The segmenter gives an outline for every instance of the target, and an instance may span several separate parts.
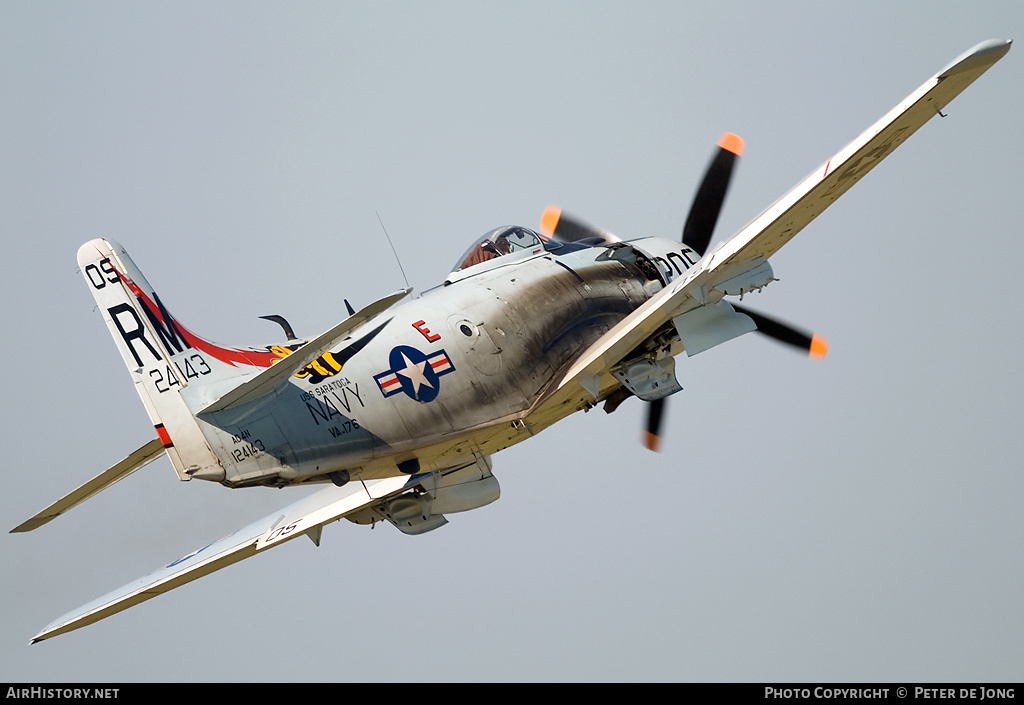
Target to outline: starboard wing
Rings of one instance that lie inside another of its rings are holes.
[[[329,486],[228,536],[207,545],[137,580],[107,594],[57,619],[32,639],[34,643],[77,629],[100,620],[208,574],[255,555],[264,550],[306,534],[318,542],[320,529],[326,524],[339,519],[381,499],[400,492],[418,483],[425,476],[415,475],[364,481],[354,480],[342,487]]]
[[[948,103],[1009,51],[1011,41],[993,39],[977,45],[927,81],[864,132],[729,239],[710,252],[682,277],[661,290],[592,345],[562,378],[553,397],[572,383],[578,383],[597,397],[598,378],[671,319],[721,297],[714,289],[756,269],[925,123],[940,112]]]
[[[929,120],[940,113],[944,107],[1007,53],[1012,41],[993,39],[976,45],[926,82],[864,132],[758,216],[717,250],[710,265],[712,269],[721,271],[733,263],[760,257],[767,259]]]

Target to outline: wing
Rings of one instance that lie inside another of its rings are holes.
[[[18,526],[12,529],[10,533],[31,531],[41,526],[154,460],[163,454],[164,446],[160,439],[154,439],[121,461],[63,497]]]
[[[230,535],[201,548],[145,576],[69,613],[54,621],[33,638],[33,643],[83,627],[270,548],[305,534],[318,543],[322,526],[339,519],[381,499],[400,492],[418,483],[424,475],[408,477],[395,477],[362,482],[355,480],[342,487],[329,486],[303,499]]]
[[[1012,42],[1008,40],[989,40],[974,47],[926,82],[883,117],[762,213],[718,249],[712,267],[719,270],[731,263],[759,256],[767,259],[925,123],[940,112],[951,101],[1007,53]]]
[[[1011,41],[990,40],[974,47],[930,79],[863,133],[803,180],[733,236],[709,253],[683,277],[660,291],[591,346],[562,378],[553,396],[575,382],[597,396],[599,377],[671,319],[703,305],[717,301],[726,293],[735,293],[767,284],[771,276],[765,262],[803,228],[1004,55],[1009,51]],[[758,280],[765,271],[769,279]]]
[[[367,320],[380,313],[409,294],[412,289],[402,289],[372,303],[307,343],[296,352],[255,375],[200,410],[199,414],[207,414],[243,404],[268,394],[288,380],[291,376],[326,352],[339,338]]]

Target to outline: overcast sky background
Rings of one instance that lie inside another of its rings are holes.
[[[420,538],[343,522],[326,527],[321,547],[297,540],[81,630],[29,647],[29,639],[56,617],[295,500],[301,493],[180,482],[164,458],[32,534],[0,534],[0,681],[491,680],[1020,681],[1024,662],[1021,312],[1024,49],[1016,48],[773,258],[777,282],[744,303],[825,334],[831,344],[827,359],[813,363],[763,338],[748,336],[677,364],[684,391],[671,399],[662,455],[640,447],[641,404],[579,415],[493,458],[503,497]],[[716,236],[729,236],[955,57],[984,39],[1024,37],[1024,6],[1006,2],[424,3],[65,3],[0,1],[0,235],[8,253],[0,276],[4,474],[0,511],[6,531],[151,439],[153,431],[74,261],[80,243],[105,235],[123,243],[176,317],[200,335],[228,344],[277,343],[278,329],[258,316],[282,313],[300,336],[315,336],[345,316],[344,297],[359,307],[404,285],[377,218],[379,212],[416,290],[436,285],[476,234],[509,222],[535,227],[551,202],[625,237],[677,236],[719,134],[734,131],[747,142]]]

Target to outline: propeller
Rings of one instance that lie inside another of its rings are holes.
[[[711,240],[731,179],[734,168],[744,146],[743,139],[732,133],[724,133],[718,142],[716,151],[705,172],[704,177],[696,193],[682,232],[682,242],[700,255],[704,255]],[[660,429],[664,415],[666,398],[648,402],[648,412],[643,438],[644,445],[650,450],[658,452],[660,445]]]
[[[718,148],[706,170],[704,178],[696,194],[683,230],[682,242],[702,256],[707,250],[728,188],[737,158],[742,154],[744,144],[741,138],[731,133],[725,133],[716,144]],[[542,234],[562,242],[580,242],[589,241],[588,244],[609,244],[622,241],[618,236],[571,216],[555,206],[548,206],[541,217],[540,230]]]
[[[757,327],[758,332],[785,344],[790,345],[806,352],[811,358],[820,359],[825,356],[828,348],[827,341],[819,335],[802,331],[782,322],[764,315],[739,306],[735,304],[731,304],[734,310],[751,318]]]
[[[561,242],[577,242],[588,241],[588,244],[608,244],[622,242],[620,238],[609,232],[586,223],[562,212],[561,208],[550,206],[545,209],[541,219],[540,229],[542,234]]]
[[[731,133],[725,133],[717,144],[718,149],[707,168],[703,180],[698,189],[683,229],[682,242],[700,255],[705,253],[709,244],[727,192],[736,161],[742,153],[744,144],[741,138]]]
[[[725,199],[736,163],[744,148],[744,141],[735,134],[725,132],[719,140],[715,151],[695,195],[682,232],[682,243],[702,256],[706,253]],[[542,234],[558,241],[598,245],[603,245],[621,242],[620,238],[609,232],[586,223],[564,213],[558,207],[550,206],[543,213],[540,228]],[[827,342],[817,335],[805,333],[782,322],[733,304],[734,310],[753,319],[757,331],[774,339],[805,351],[813,358],[822,358],[827,350]],[[660,444],[660,431],[665,414],[666,397],[648,402],[647,415],[642,441],[649,450],[658,451]],[[609,406],[605,410],[611,412],[629,395],[627,391]]]
[[[652,451],[660,452],[660,429],[662,422],[666,399],[665,397],[654,401],[648,402],[648,410],[645,428],[643,435],[643,442],[646,448]]]

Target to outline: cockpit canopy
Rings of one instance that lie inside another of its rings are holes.
[[[460,258],[452,271],[453,274],[479,264],[507,256],[519,254],[520,256],[538,253],[543,249],[553,249],[560,244],[542,238],[535,232],[522,226],[503,226],[487,232],[475,242]]]

